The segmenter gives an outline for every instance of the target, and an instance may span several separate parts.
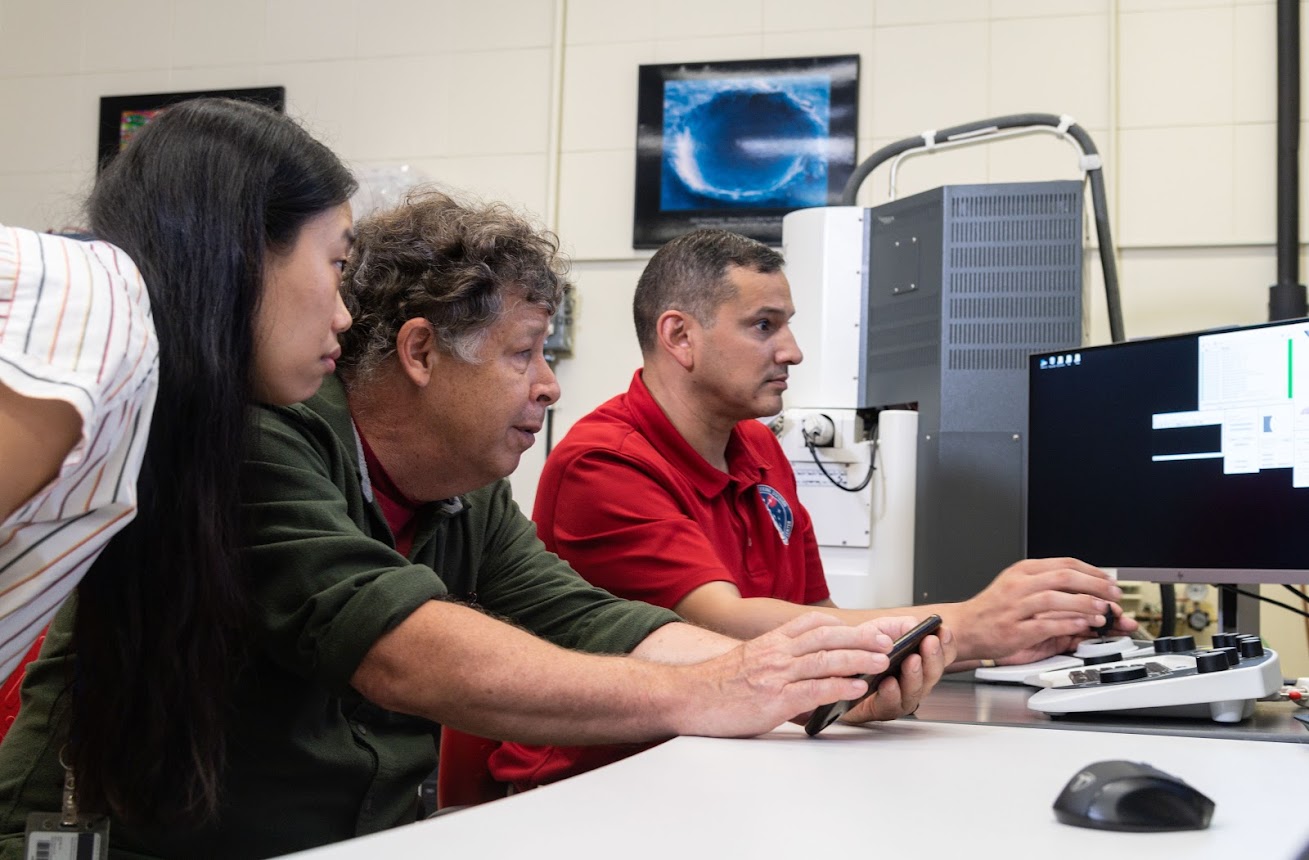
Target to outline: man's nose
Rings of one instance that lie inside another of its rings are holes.
[[[538,378],[534,384],[533,395],[534,400],[550,405],[558,401],[561,395],[561,390],[553,369],[548,361],[547,362],[542,354],[538,359],[540,366]]]
[[[787,326],[780,342],[776,359],[778,364],[795,365],[803,362],[803,354],[791,328]]]

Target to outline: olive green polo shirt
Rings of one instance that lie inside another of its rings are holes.
[[[624,601],[589,585],[539,543],[533,525],[514,504],[506,480],[421,510],[409,559],[399,554],[379,508],[369,497],[343,389],[334,377],[313,400],[293,407],[257,409],[250,452],[244,467],[249,573],[252,585],[254,657],[238,682],[229,768],[225,776],[223,808],[216,824],[188,831],[141,831],[113,821],[110,853],[116,857],[267,857],[371,833],[415,820],[418,784],[435,767],[434,723],[377,708],[353,690],[349,681],[371,645],[429,599],[453,599],[476,604],[564,647],[600,653],[626,653],[675,614],[644,604]],[[71,602],[53,624],[40,659],[29,665],[22,710],[0,750],[0,858],[19,857],[27,812],[58,810],[62,778],[56,755],[67,730],[57,704],[67,682]]]

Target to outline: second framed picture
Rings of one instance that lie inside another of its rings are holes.
[[[201,97],[231,98],[258,102],[279,111],[285,110],[285,88],[280,86],[254,88],[176,92],[102,97],[100,103],[97,169],[101,169],[123,148],[128,144],[136,132],[169,107],[180,102]]]

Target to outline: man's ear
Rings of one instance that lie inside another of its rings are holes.
[[[699,324],[692,316],[681,310],[671,309],[662,313],[656,322],[656,333],[657,348],[669,355],[685,369],[690,370],[695,364]]]
[[[430,381],[440,358],[435,336],[430,323],[423,318],[413,318],[406,321],[401,327],[396,337],[396,356],[403,374],[419,387],[425,387]]]

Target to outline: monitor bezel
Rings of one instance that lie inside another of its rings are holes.
[[[1309,570],[1281,569],[1223,568],[1151,568],[1120,567],[1106,569],[1116,571],[1117,578],[1123,581],[1140,581],[1162,583],[1245,584],[1280,584],[1301,585],[1309,582]]]

